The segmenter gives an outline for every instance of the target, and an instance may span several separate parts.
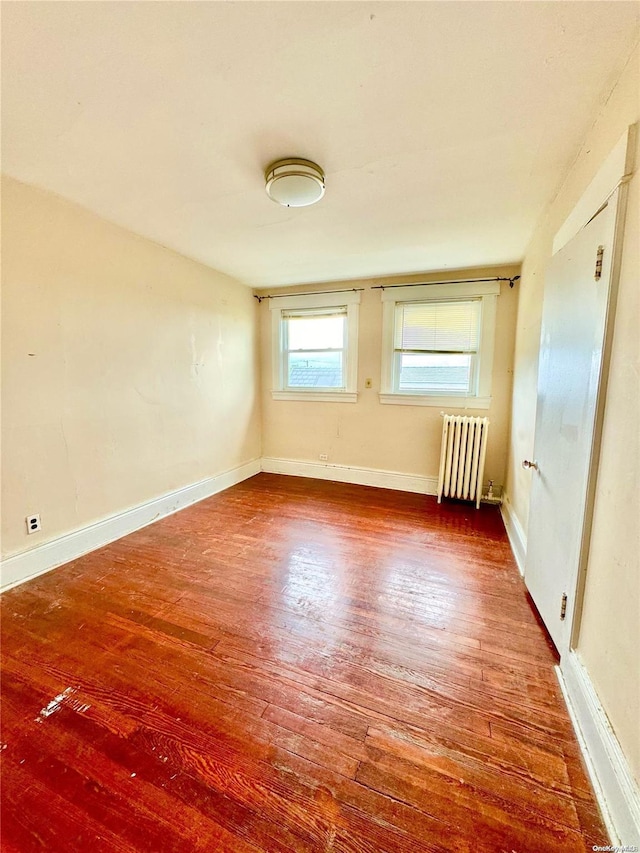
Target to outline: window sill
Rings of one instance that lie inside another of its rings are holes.
[[[294,401],[321,402],[332,402],[357,403],[357,392],[335,391],[272,391],[272,396],[273,400]]]
[[[381,404],[405,405],[410,406],[424,406],[457,408],[464,409],[475,409],[482,410],[490,408],[492,397],[471,397],[401,394],[380,393],[378,398]]]

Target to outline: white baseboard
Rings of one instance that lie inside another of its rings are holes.
[[[8,557],[2,561],[1,574],[1,589],[4,591],[112,542],[149,524],[230,487],[260,472],[262,460],[256,459],[243,465],[175,491],[25,551]]]
[[[263,472],[311,478],[391,489],[431,495],[437,495],[437,478],[411,475],[396,472],[352,466],[348,466],[263,457],[262,468]]]
[[[587,766],[611,841],[612,845],[640,847],[640,791],[595,690],[587,671],[576,652],[571,651],[562,658],[560,666],[556,669],[569,711]]]
[[[519,520],[514,512],[508,496],[505,493],[501,506],[501,512],[507,534],[515,560],[521,575],[524,576],[527,545],[527,538],[521,525]]]

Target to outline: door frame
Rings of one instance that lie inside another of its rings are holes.
[[[575,206],[554,237],[552,256],[559,251],[607,205],[615,205],[615,222],[611,261],[611,270],[604,329],[603,346],[595,408],[593,433],[589,458],[585,505],[577,564],[570,569],[567,588],[575,591],[573,606],[567,616],[566,646],[557,650],[561,657],[576,648],[579,636],[590,548],[606,401],[622,255],[622,248],[629,182],[633,175],[637,124],[629,127],[612,150]]]

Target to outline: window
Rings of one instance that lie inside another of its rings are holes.
[[[451,393],[468,395],[475,392],[476,369],[479,340],[481,300],[477,300],[406,303],[396,304],[393,379],[393,390],[398,393]]]
[[[316,399],[355,402],[357,377],[357,314],[359,293],[348,292],[332,294],[302,295],[274,299],[271,306],[273,321],[273,355],[274,377],[273,396],[277,399]]]
[[[381,402],[415,405],[454,405],[460,407],[488,408],[490,403],[496,299],[499,292],[499,283],[490,282],[391,288],[384,290],[382,296],[384,305],[383,366]]]
[[[345,305],[334,309],[302,309],[282,312],[283,334],[283,348],[285,388],[289,390],[298,390],[312,388],[344,390],[345,364],[345,334],[347,310]]]

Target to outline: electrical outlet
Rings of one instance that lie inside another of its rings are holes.
[[[367,378],[365,381],[365,388],[367,389],[371,389],[372,387],[372,380],[371,378]]]
[[[329,456],[325,453],[321,453],[320,455],[319,453],[319,460],[322,461],[327,461],[328,457]]]
[[[31,534],[42,530],[41,520],[39,514],[32,514],[34,515],[27,516],[25,520],[26,521],[27,533]]]

